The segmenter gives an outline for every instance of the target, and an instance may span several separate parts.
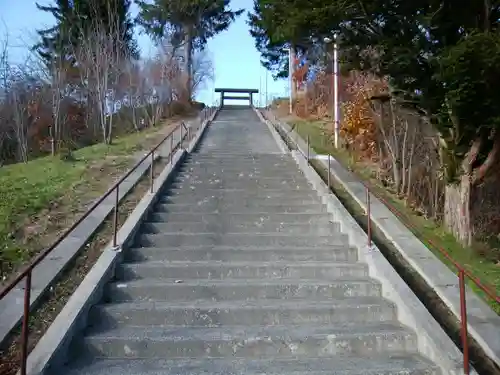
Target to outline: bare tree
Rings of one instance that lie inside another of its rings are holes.
[[[31,69],[29,64],[26,62],[14,66],[10,66],[6,82],[4,100],[4,120],[6,124],[7,131],[14,136],[16,147],[16,152],[15,159],[24,162],[28,161],[28,154],[30,138],[30,134],[38,133],[34,126],[37,119],[37,112],[43,102],[43,98],[45,85],[38,74],[38,72]]]
[[[180,99],[176,89],[179,87],[182,72],[185,67],[182,63],[185,59],[185,55],[184,51],[186,47],[185,43],[178,44],[173,42],[174,34],[170,33],[163,37],[158,44],[158,48],[156,56],[156,61],[161,67],[160,91],[161,101],[167,104]]]
[[[18,82],[14,82],[9,93],[8,101],[7,102],[12,110],[14,128],[16,137],[17,149],[18,154],[17,155],[18,160],[24,162],[28,162],[28,129],[29,125],[28,120],[28,106],[30,99],[30,87],[26,86],[27,82],[24,82],[20,76]]]
[[[197,52],[193,58],[192,82],[191,80],[192,87],[191,91],[194,95],[201,89],[205,87],[204,85],[214,80],[215,73],[212,59],[207,50]]]
[[[48,79],[50,91],[52,120],[50,127],[51,154],[54,155],[61,146],[61,144],[64,140],[64,135],[65,131],[64,126],[67,122],[67,111],[63,110],[63,102],[68,99],[72,91],[70,79],[73,70],[70,63],[65,58],[63,54],[57,54],[52,59],[47,67]]]
[[[6,148],[8,147],[9,139],[9,128],[7,120],[7,108],[8,86],[8,82],[10,74],[10,69],[8,53],[8,44],[9,36],[7,32],[5,32],[0,41],[0,166],[7,154]]]
[[[142,128],[142,111],[139,110],[143,105],[144,81],[141,68],[139,62],[130,60],[125,66],[125,72],[123,82],[126,85],[124,99],[124,105],[130,108],[132,126],[138,131]]]
[[[87,25],[74,25],[82,29],[65,30],[71,34],[80,33],[79,44],[63,50],[57,49],[49,63],[35,52],[28,56],[29,60],[19,64],[13,64],[8,57],[8,33],[0,41],[0,163],[5,162],[27,161],[30,157],[48,153],[56,154],[62,151],[61,145],[71,142],[71,146],[93,143],[99,139],[109,144],[114,136],[117,124],[133,123],[130,128],[123,127],[120,131],[127,131],[131,128],[137,131],[147,124],[157,125],[161,117],[169,115],[172,102],[186,100],[186,68],[184,62],[184,44],[176,45],[168,36],[159,41],[154,56],[146,60],[136,60],[127,55],[126,41],[127,37],[119,24],[118,13],[110,9],[108,20],[102,21],[102,15],[90,18]],[[212,65],[206,54],[194,55],[193,68],[193,91],[199,89],[207,79],[213,76]]]
[[[81,30],[82,43],[80,45],[76,54],[78,63],[83,66],[86,73],[85,82],[94,99],[94,104],[97,107],[100,127],[102,135],[103,142],[107,144],[111,143],[116,98],[115,94],[122,75],[126,70],[126,61],[123,51],[122,44],[124,40],[116,13],[111,10],[107,24],[97,17],[95,17],[89,29]]]
[[[157,56],[156,58],[145,62],[143,70],[143,88],[145,95],[145,105],[142,106],[144,116],[147,118],[148,124],[155,126],[162,114],[163,95],[164,87],[166,84],[166,68],[165,63],[161,58],[161,56]]]

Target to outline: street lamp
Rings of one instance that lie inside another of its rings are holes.
[[[334,49],[332,65],[333,63],[333,89],[334,93],[333,97],[334,127],[334,143],[336,148],[340,147],[339,146],[339,130],[340,126],[339,117],[338,87],[338,55],[337,36],[335,33],[333,37],[334,45],[333,43]],[[332,39],[325,37],[323,41],[327,44],[332,43]]]
[[[292,59],[291,48],[283,48],[284,51],[288,51],[289,71],[289,81],[290,85],[289,92],[289,114],[292,114],[293,109],[292,98],[292,87],[293,83],[292,70]]]

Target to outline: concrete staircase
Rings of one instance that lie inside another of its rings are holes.
[[[381,284],[368,277],[367,265],[357,261],[357,251],[348,247],[348,239],[330,219],[324,207],[290,156],[280,152],[266,125],[260,122],[252,110],[227,108],[220,112],[197,149],[184,164],[174,182],[163,194],[138,236],[135,247],[126,251],[125,260],[116,271],[115,279],[108,285],[103,302],[91,309],[85,334],[73,342],[67,367],[56,372],[73,375],[273,374],[277,375],[304,374],[441,374],[437,366],[418,354],[416,334],[396,320],[396,307],[381,297]]]

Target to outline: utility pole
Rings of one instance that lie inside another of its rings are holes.
[[[260,65],[259,70],[259,92],[258,107],[262,107],[261,102],[262,104],[262,65]]]
[[[267,109],[268,105],[268,71],[266,67],[265,69],[265,106]]]
[[[334,34],[333,39],[334,42],[333,47],[333,59],[332,63],[333,67],[333,106],[334,130],[334,143],[336,148],[340,147],[339,146],[339,133],[340,129],[339,112],[338,87],[338,74],[339,76],[338,67],[338,55],[337,34]],[[325,37],[324,42],[328,44],[333,41],[329,38]]]
[[[290,48],[286,48],[283,50],[288,51],[289,73],[289,86],[290,84],[289,91],[289,114],[293,114],[293,105],[292,101],[293,93],[293,70],[292,53],[291,46]]]

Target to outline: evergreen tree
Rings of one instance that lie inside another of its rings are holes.
[[[287,53],[279,48],[286,43],[299,43],[304,40],[321,40],[323,36],[336,32],[340,37],[339,47],[344,65],[390,79],[391,99],[397,99],[399,104],[416,109],[434,125],[439,137],[439,148],[443,174],[446,183],[445,196],[445,224],[465,243],[470,243],[472,236],[471,199],[475,187],[485,182],[486,175],[498,173],[500,158],[500,92],[497,88],[500,81],[500,36],[498,32],[500,24],[500,5],[498,1],[471,0],[458,8],[452,1],[440,0],[311,0],[255,0],[254,12],[250,16],[251,31],[265,64],[278,72],[278,76],[287,76],[286,65],[280,62]]]
[[[293,52],[304,53],[316,47],[318,38],[322,36],[331,36],[339,13],[338,4],[334,2],[321,0],[254,0],[253,12],[248,12],[248,24],[250,28],[250,34],[254,37],[256,47],[261,54],[261,60],[264,67],[273,72],[275,78],[281,78],[288,77],[289,69],[288,48],[292,47]]]
[[[94,32],[97,22],[107,32],[111,35],[116,35],[117,47],[122,51],[124,56],[135,58],[139,55],[138,48],[133,36],[133,23],[129,15],[130,0],[56,0],[52,6],[42,6],[37,4],[38,9],[52,14],[56,20],[56,25],[50,28],[38,31],[40,42],[34,47],[48,65],[55,58],[61,58],[71,63],[75,63],[74,51],[82,39]]]
[[[191,81],[193,50],[203,50],[208,40],[228,28],[235,18],[241,14],[243,10],[232,11],[229,7],[230,0],[155,0],[148,2],[140,0],[138,4],[140,8],[140,12],[137,22],[143,26],[147,33],[155,38],[161,39],[168,31],[173,37],[173,43],[179,45],[185,42],[185,60],[188,77],[187,91],[190,99],[192,95]]]

